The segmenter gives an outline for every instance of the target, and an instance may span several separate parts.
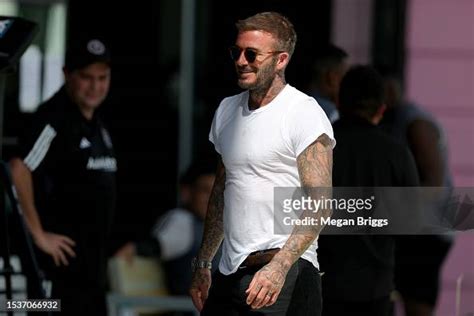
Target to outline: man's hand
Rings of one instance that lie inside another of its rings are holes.
[[[289,269],[277,261],[273,260],[266,265],[255,274],[246,292],[248,294],[246,302],[249,305],[254,309],[258,309],[267,306],[273,305],[276,301],[282,289]]]
[[[193,275],[191,286],[189,293],[190,293],[193,303],[200,313],[208,296],[209,289],[211,285],[211,271],[206,268],[198,268]]]
[[[69,263],[67,259],[68,255],[74,258],[76,255],[72,247],[75,247],[75,242],[67,236],[56,234],[48,232],[44,232],[35,237],[35,242],[38,247],[44,252],[52,256],[55,264],[57,266],[63,265],[67,266]]]

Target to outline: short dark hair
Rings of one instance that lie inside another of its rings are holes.
[[[293,25],[288,18],[277,12],[262,12],[242,20],[240,20],[236,23],[236,27],[239,33],[247,31],[263,31],[271,34],[276,38],[278,47],[275,48],[287,52],[291,57],[294,51],[297,39],[297,36]]]
[[[340,110],[342,114],[347,113],[357,114],[366,118],[372,118],[383,103],[384,101],[384,89],[383,80],[379,73],[371,66],[358,65],[351,68],[342,79],[339,94]]]
[[[179,180],[179,185],[190,185],[190,186],[194,185],[198,178],[204,175],[214,175],[216,171],[216,165],[209,161],[196,161],[191,164],[181,176]]]
[[[327,45],[316,50],[313,67],[314,78],[319,78],[326,72],[334,69],[340,66],[348,57],[347,52],[341,48],[333,44],[329,43]]]

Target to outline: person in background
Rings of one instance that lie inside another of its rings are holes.
[[[158,219],[151,232],[150,239],[127,243],[118,250],[116,255],[130,261],[136,255],[159,258],[163,264],[167,283],[167,289],[171,295],[188,295],[192,273],[190,263],[193,257],[197,255],[203,232],[204,221],[215,177],[215,166],[207,163],[193,163],[181,177],[179,187],[182,206],[168,211]],[[215,268],[219,259],[219,254],[215,258]]]
[[[52,298],[61,300],[62,315],[105,315],[106,269],[108,239],[116,200],[116,176],[117,165],[111,138],[97,111],[108,95],[111,77],[110,52],[101,40],[90,38],[78,40],[67,50],[64,70],[65,84],[55,95],[39,107],[25,135],[20,141],[19,151],[10,163],[13,180],[28,228],[40,253],[40,263],[48,278],[52,281]]]
[[[308,90],[310,95],[314,97],[327,115],[331,123],[334,123],[339,117],[338,108],[337,110],[339,89],[340,83],[349,66],[348,61],[348,55],[343,49],[329,43],[327,46],[317,50],[312,70],[312,79],[310,82]]]
[[[381,120],[385,111],[383,83],[382,77],[372,67],[359,65],[350,69],[342,80],[339,94],[341,118],[333,125],[338,144],[334,151],[333,186],[338,187],[364,188],[389,187],[413,187],[419,184],[415,163],[411,154],[407,148],[384,133],[377,126]],[[322,271],[326,274],[322,277],[323,315],[328,316],[338,315],[389,316],[391,311],[390,295],[393,289],[395,238],[391,236],[373,235],[322,235],[319,240],[320,247],[318,252]]]
[[[436,209],[429,209],[429,205],[426,205],[427,211],[432,212],[438,217],[442,217],[452,185],[452,181],[448,166],[447,140],[443,128],[432,115],[414,103],[407,101],[404,97],[400,77],[386,69],[382,69],[384,77],[385,98],[388,109],[384,118],[381,123],[381,128],[408,147],[414,156],[420,180],[420,185],[424,187],[433,187],[429,190],[435,193]],[[421,236],[405,236],[398,238],[397,245],[395,282],[397,290],[400,294],[403,300],[406,316],[424,316],[433,315],[439,290],[441,267],[452,245],[452,237],[446,234],[430,234]]]

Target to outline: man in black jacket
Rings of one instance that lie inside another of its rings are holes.
[[[335,138],[339,141],[334,151],[333,180],[333,187],[391,187],[418,186],[418,179],[414,160],[408,149],[387,136],[376,127],[382,118],[385,107],[383,100],[383,82],[379,74],[369,66],[354,66],[342,80],[339,94],[341,118],[334,125]],[[322,235],[319,240],[319,254],[321,269],[326,274],[322,277],[323,307],[323,315],[374,315],[378,316],[389,315],[391,309],[390,294],[393,289],[394,251],[394,238],[390,236],[370,235],[348,236],[336,236]]]
[[[117,166],[110,135],[96,112],[108,94],[110,81],[110,58],[108,48],[98,39],[89,39],[84,41],[78,40],[67,50],[64,70],[65,84],[54,96],[39,107],[30,126],[21,141],[17,155],[11,162],[12,176],[28,228],[40,253],[41,268],[45,270],[47,279],[52,280],[52,298],[61,300],[61,307],[63,315],[105,315],[106,267],[106,249],[116,197],[115,178]]]

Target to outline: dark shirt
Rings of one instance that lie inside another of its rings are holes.
[[[89,122],[81,113],[78,106],[71,101],[64,88],[39,107],[25,135],[20,142],[20,156],[32,173],[36,206],[45,231],[66,235],[76,242],[75,250],[77,257],[70,259],[70,266],[58,268],[45,268],[53,279],[75,281],[70,286],[99,288],[105,289],[106,275],[106,245],[115,206],[116,192],[115,185],[116,161],[110,136],[97,114]]]
[[[334,150],[333,181],[333,187],[389,187],[418,186],[418,179],[414,159],[407,148],[386,135],[375,126],[360,118],[349,116],[344,116],[334,124],[334,133],[337,144]],[[393,287],[394,240],[391,236],[376,236],[372,235],[356,236],[337,236],[321,235],[318,241],[318,256],[324,276],[322,278],[323,290],[323,297],[328,300],[367,301],[382,297],[388,296]]]
[[[332,101],[327,98],[322,96],[319,92],[313,92],[311,95],[314,97],[325,113],[332,124],[338,120],[340,116],[336,106]]]

